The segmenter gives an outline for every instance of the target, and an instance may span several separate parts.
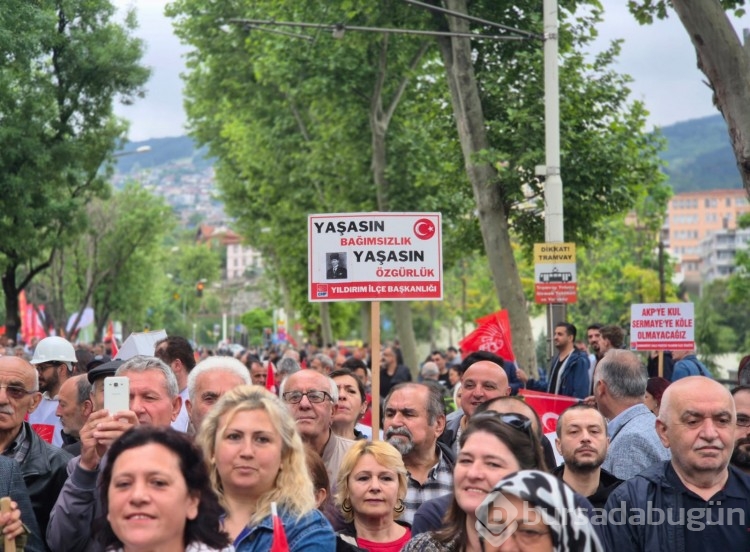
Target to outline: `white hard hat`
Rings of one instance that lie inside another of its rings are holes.
[[[35,349],[31,364],[39,364],[54,361],[76,363],[77,359],[75,354],[75,350],[72,344],[63,338],[56,336],[50,336],[39,341]]]

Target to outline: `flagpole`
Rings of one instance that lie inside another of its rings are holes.
[[[372,414],[371,418],[372,436],[373,441],[379,440],[380,417],[380,315],[380,301],[373,301],[371,304],[371,374],[371,380]]]

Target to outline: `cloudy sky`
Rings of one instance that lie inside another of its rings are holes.
[[[606,11],[604,24],[599,28],[601,44],[605,44],[616,38],[625,39],[618,67],[619,72],[630,74],[634,79],[632,85],[633,97],[644,102],[651,114],[650,123],[657,126],[665,126],[676,122],[715,114],[709,90],[703,82],[704,76],[696,67],[695,52],[684,29],[673,12],[668,21],[660,21],[645,27],[639,26],[627,11],[624,0],[603,0]],[[163,14],[167,0],[113,0],[118,7],[134,6],[137,10],[140,28],[137,33],[148,44],[144,63],[152,68],[153,74],[147,86],[147,96],[131,107],[120,107],[117,112],[131,121],[130,139],[134,141],[185,134],[185,119],[181,97],[182,83],[179,76],[184,67],[184,48],[172,33],[170,22]],[[750,27],[750,16],[745,16],[742,20],[736,21],[736,27]]]

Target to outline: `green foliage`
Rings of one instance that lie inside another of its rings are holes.
[[[174,223],[169,208],[164,201],[132,182],[106,199],[94,199],[86,206],[85,215],[88,225],[86,229],[74,244],[58,248],[50,273],[41,276],[35,289],[36,297],[47,298],[48,308],[57,320],[66,320],[70,312],[81,312],[86,306],[93,306],[95,313],[96,334],[100,335],[108,320],[115,315],[129,325],[140,326],[154,296],[159,274],[163,274],[159,261],[163,239]]]
[[[625,326],[629,324],[631,304],[660,302],[662,285],[659,278],[658,231],[664,218],[665,206],[669,196],[666,192],[660,197],[642,197],[633,217],[615,217],[593,229],[598,239],[591,246],[577,249],[578,302],[569,307],[569,319],[579,327],[586,327],[589,323],[617,324]],[[672,264],[665,257],[663,281],[665,302],[677,301],[677,290],[672,283]]]
[[[49,265],[51,252],[56,248],[73,242],[84,228],[83,208],[91,198],[107,196],[106,173],[99,170],[124,134],[127,126],[113,115],[113,101],[131,102],[140,95],[150,72],[139,64],[143,51],[142,42],[132,36],[136,24],[132,13],[122,25],[111,21],[115,10],[108,0],[73,0],[65,2],[29,2],[10,0],[3,5],[3,15],[0,19],[0,110],[3,120],[0,130],[0,229],[4,238],[0,244],[0,259],[6,303],[7,332],[14,336],[18,319],[16,296],[38,272]]]
[[[259,346],[263,344],[263,333],[265,328],[274,328],[274,322],[272,309],[266,309],[256,308],[243,314],[240,320],[243,325],[247,328],[249,341],[250,345]]]
[[[307,231],[307,213],[369,211],[379,208],[382,197],[397,210],[468,212],[469,206],[458,145],[448,137],[453,122],[440,112],[438,98],[445,100],[439,67],[429,72],[407,69],[423,40],[410,37],[382,37],[352,33],[343,41],[320,35],[310,44],[259,31],[248,35],[240,25],[229,25],[217,37],[215,20],[235,17],[274,16],[284,20],[325,18],[338,21],[356,19],[357,24],[382,25],[397,12],[409,13],[395,2],[376,7],[364,1],[348,8],[314,3],[257,2],[247,6],[209,4],[200,0],[184,0],[173,3],[168,12],[177,19],[177,34],[198,47],[189,61],[187,109],[197,138],[217,159],[217,176],[222,197],[241,234],[263,253],[268,269],[311,327],[317,327],[317,313],[307,302],[307,243],[299,238]],[[371,119],[372,113],[385,113],[393,111],[387,126],[386,156],[381,193],[375,191],[378,180],[372,169],[372,136],[382,123]],[[353,317],[337,307],[333,309],[333,325],[349,333]],[[425,80],[401,97],[399,91],[406,76]],[[381,54],[387,61],[387,72],[379,73]]]
[[[739,188],[743,184],[737,171],[736,162],[725,123],[720,114],[708,117],[682,122],[663,128],[662,133],[668,145],[660,156],[665,162],[664,172],[668,177],[668,182],[676,193],[698,190],[730,188]]]
[[[591,230],[599,221],[633,208],[639,197],[650,194],[663,195],[663,178],[659,172],[658,152],[664,146],[659,137],[645,132],[647,113],[640,102],[629,102],[629,77],[616,73],[612,67],[620,51],[620,42],[615,42],[607,49],[592,56],[586,53],[596,35],[595,27],[600,21],[601,11],[592,5],[588,12],[575,18],[565,11],[561,11],[560,52],[560,104],[561,171],[564,189],[564,228],[566,240],[585,246],[595,237]],[[529,253],[534,243],[544,241],[544,221],[540,214],[544,211],[543,181],[535,176],[535,166],[544,163],[544,112],[543,51],[536,42],[512,43],[487,42],[478,47],[476,70],[481,86],[483,107],[489,130],[493,151],[485,153],[486,159],[498,167],[498,178],[514,232]],[[530,8],[517,14],[498,2],[497,10],[475,15],[509,24],[517,28],[539,28],[541,13]]]
[[[640,24],[652,24],[655,18],[660,19],[664,19],[668,17],[668,8],[672,7],[671,1],[667,0],[628,0],[628,8]],[[736,17],[741,17],[746,13],[743,7],[747,4],[745,0],[720,0],[721,4],[725,10],[731,10]]]
[[[192,46],[186,79],[187,109],[194,136],[217,160],[217,176],[222,197],[241,234],[264,255],[271,274],[311,327],[316,327],[316,312],[306,301],[307,271],[305,235],[308,213],[358,211],[376,209],[441,211],[444,216],[445,271],[467,270],[466,263],[480,262],[483,245],[477,219],[477,206],[463,170],[468,163],[491,162],[496,169],[510,223],[527,251],[534,242],[543,241],[542,184],[534,175],[534,166],[544,162],[543,54],[539,41],[475,42],[476,72],[492,148],[466,161],[458,144],[443,63],[436,50],[428,47],[422,63],[410,67],[423,39],[349,32],[339,41],[316,29],[284,30],[312,35],[312,41],[289,38],[241,25],[236,19],[249,18],[327,22],[408,28],[442,28],[442,19],[399,2],[327,2],[175,0],[168,8],[179,36]],[[581,2],[564,2],[561,35],[561,77],[562,153],[567,239],[583,245],[593,241],[599,221],[630,209],[645,197],[652,196],[659,205],[666,193],[659,172],[660,138],[644,133],[646,114],[641,103],[629,103],[628,79],[611,70],[619,50],[618,43],[592,57],[582,53],[592,44],[600,14],[595,2],[580,20],[570,16]],[[472,15],[524,28],[541,30],[541,14],[537,2],[473,2]],[[469,317],[493,311],[498,301],[486,269],[459,312]],[[446,282],[447,307],[439,305],[437,317],[427,306],[419,306],[416,326],[429,332],[437,320],[445,320],[447,310],[455,317],[457,292]],[[379,132],[387,134],[384,173],[373,172],[373,149]],[[390,120],[386,115],[394,98],[401,98]],[[628,275],[634,287],[643,274],[629,270]],[[403,96],[398,96],[405,75],[411,77]],[[524,264],[528,293],[530,289],[529,264]]]

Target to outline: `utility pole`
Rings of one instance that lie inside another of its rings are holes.
[[[559,36],[558,21],[558,0],[544,0],[543,5],[544,45],[545,128],[545,166],[544,170],[545,182],[544,188],[545,214],[545,243],[564,242],[563,206],[563,189],[560,166],[559,68],[558,63]],[[547,309],[547,337],[549,358],[554,354],[552,337],[556,323],[566,320],[566,304],[548,304]]]

